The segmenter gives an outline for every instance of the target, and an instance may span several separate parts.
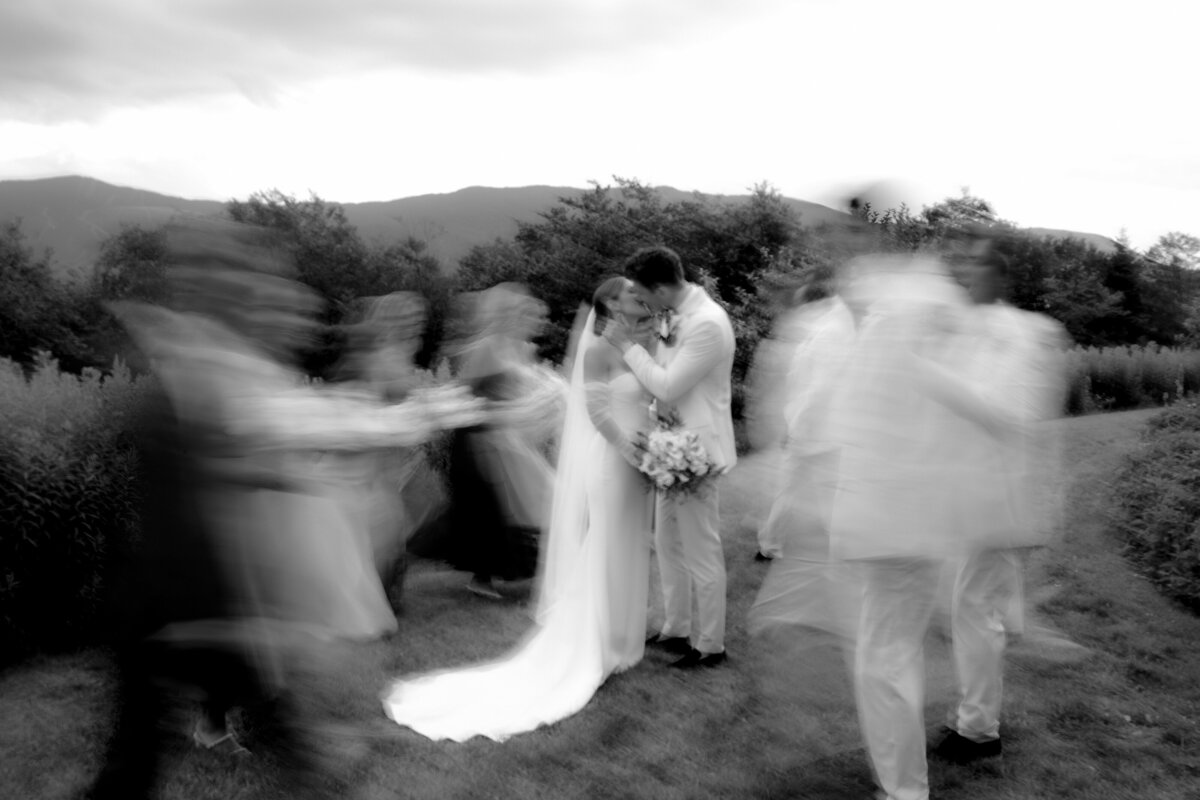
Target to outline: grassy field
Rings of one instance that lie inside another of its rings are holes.
[[[326,735],[342,796],[353,798],[843,798],[870,797],[872,784],[838,657],[816,643],[778,634],[750,639],[744,623],[765,568],[752,560],[755,546],[752,528],[743,522],[762,486],[760,465],[752,457],[731,476],[723,495],[730,602],[729,664],[719,669],[684,675],[664,668],[667,657],[652,652],[641,666],[608,682],[581,714],[505,743],[433,744],[384,719],[376,697],[390,676],[498,655],[519,638],[529,623],[521,603],[489,603],[463,592],[464,575],[418,565],[410,579],[400,633],[390,641],[345,647],[331,657],[327,677],[312,681],[308,699],[340,724]],[[1106,481],[1120,452],[1135,444],[1139,424],[1153,411],[1136,411],[1064,420],[1069,505],[1061,538],[1032,565],[1031,591],[1041,620],[1089,649],[1082,657],[1060,658],[1062,651],[1028,646],[1015,648],[1008,669],[1004,760],[973,768],[930,764],[933,797],[1008,800],[1028,798],[1195,798],[1200,793],[1200,620],[1173,607],[1127,566],[1105,528]],[[96,770],[108,724],[110,667],[103,651],[29,661],[0,676],[0,798],[77,798]],[[279,793],[268,757],[239,758],[195,750],[182,732],[172,750],[163,797],[178,799],[271,797]],[[930,636],[928,725],[940,724],[953,690],[944,637]]]

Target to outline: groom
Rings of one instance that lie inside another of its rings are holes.
[[[623,322],[610,320],[604,335],[619,350],[641,385],[656,398],[660,414],[673,408],[685,429],[695,433],[722,473],[735,466],[736,456],[731,411],[731,373],[735,342],[730,320],[724,310],[702,288],[686,281],[679,255],[664,246],[638,250],[625,262],[624,271],[639,299],[652,310],[667,315],[656,357],[631,341],[631,329]],[[657,508],[656,549],[667,617],[661,634],[654,643],[683,656],[670,666],[685,669],[715,666],[725,661],[726,572],[719,526],[718,496],[715,486],[699,496],[680,497],[659,495]],[[693,624],[693,599],[699,615]]]

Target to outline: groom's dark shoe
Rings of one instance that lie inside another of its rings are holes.
[[[976,742],[960,735],[955,730],[946,728],[942,737],[930,750],[930,755],[941,760],[962,765],[989,758],[1002,757],[1002,744],[999,738],[982,742]]]
[[[725,651],[715,653],[705,654],[698,650],[693,649],[686,655],[668,666],[678,669],[693,669],[701,667],[715,667],[727,661],[727,656]]]
[[[688,637],[662,637],[660,634],[647,639],[647,646],[659,648],[669,653],[677,655],[685,655],[691,652],[692,648]]]

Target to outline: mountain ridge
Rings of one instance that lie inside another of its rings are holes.
[[[143,189],[112,184],[88,176],[68,175],[45,178],[0,180],[0,224],[19,218],[27,243],[40,253],[48,249],[55,272],[87,274],[93,266],[102,242],[127,223],[155,227],[180,214],[207,216],[221,214],[226,201],[183,198]],[[580,196],[591,189],[542,185],[519,187],[489,187],[475,185],[447,193],[431,193],[389,200],[348,203],[322,198],[343,207],[347,217],[367,243],[376,244],[402,240],[410,236],[425,240],[431,253],[451,269],[474,246],[513,236],[520,222],[534,222],[561,197]],[[813,202],[785,197],[784,201],[799,214],[802,224],[809,226],[845,218],[844,213]],[[666,203],[703,197],[718,202],[739,202],[749,195],[724,195],[685,191],[666,186],[654,188]],[[1099,235],[1036,227],[1037,235],[1075,236],[1104,249],[1116,248],[1115,241]]]

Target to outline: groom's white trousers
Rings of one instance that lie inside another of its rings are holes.
[[[702,496],[676,499],[658,496],[655,544],[664,598],[665,620],[662,635],[666,637],[689,637],[697,650],[705,654],[723,652],[726,617],[726,574],[724,552],[719,531],[718,486],[711,486]],[[692,620],[693,600],[698,619]]]

